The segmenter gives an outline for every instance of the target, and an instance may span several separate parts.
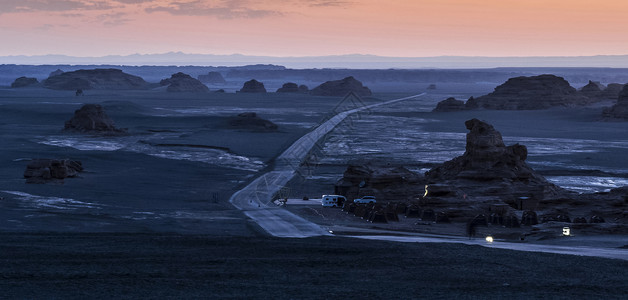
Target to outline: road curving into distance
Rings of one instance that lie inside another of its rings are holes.
[[[387,101],[360,107],[341,112],[333,116],[313,130],[300,138],[284,151],[275,161],[274,169],[261,175],[245,187],[232,195],[229,201],[232,205],[241,210],[272,236],[290,238],[300,238],[332,235],[329,231],[272,203],[273,196],[291,180],[300,166],[317,142],[350,115],[357,112],[423,96],[427,93],[416,95]],[[456,237],[424,234],[402,235],[396,235],[392,232],[384,235],[371,235],[349,236],[354,238],[406,242],[451,243],[459,243],[511,250],[599,257],[628,260],[628,251],[621,249],[590,247],[579,247],[507,242],[497,241],[490,243],[480,240],[470,240],[464,237]]]
[[[426,93],[416,95],[363,106],[340,112],[321,124],[313,130],[301,137],[276,158],[274,169],[261,175],[245,187],[232,195],[229,202],[244,213],[272,236],[281,237],[307,237],[331,235],[328,231],[315,224],[272,204],[273,196],[291,180],[302,163],[318,141],[331,131],[347,117],[352,114],[377,107],[415,98],[425,95]]]

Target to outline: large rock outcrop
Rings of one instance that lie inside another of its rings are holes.
[[[628,84],[623,87],[623,88],[617,99],[616,104],[609,108],[603,111],[603,116],[606,118],[617,119],[621,119],[628,120]]]
[[[87,104],[75,111],[74,116],[65,123],[65,130],[69,130],[89,133],[110,134],[118,134],[126,132],[126,129],[119,129],[115,127],[114,123],[106,114],[102,106],[97,104]]]
[[[395,166],[379,165],[373,162],[364,164],[350,164],[344,173],[342,178],[335,184],[335,193],[346,196],[350,200],[366,195],[371,195],[380,200],[386,201],[395,200],[403,200],[421,193],[424,188],[425,181],[422,175],[413,172],[403,167]]]
[[[214,72],[208,72],[208,74],[204,75],[200,75],[198,76],[198,80],[204,83],[211,84],[226,84],[226,80],[224,78],[221,73],[213,71]]]
[[[71,72],[66,72],[59,75],[52,76],[42,82],[44,87],[59,90],[86,90],[90,89],[109,90],[135,90],[148,88],[149,84],[140,77],[125,73],[118,69],[92,69],[88,70],[79,70]]]
[[[39,81],[35,78],[31,78],[23,76],[16,79],[15,80],[11,85],[11,88],[19,88],[31,86],[39,84]]]
[[[575,88],[571,87],[567,81],[561,77],[553,75],[541,75],[528,77],[523,76],[508,79],[505,83],[495,88],[494,92],[477,98],[471,99],[467,101],[466,106],[471,109],[514,110],[532,110],[545,109],[553,107],[571,107],[581,105],[585,105],[591,102],[589,98],[580,94]]]
[[[439,102],[436,107],[433,111],[434,112],[447,112],[456,111],[467,110],[469,109],[465,106],[465,102],[461,100],[458,100],[452,97],[451,97]]]
[[[63,181],[63,179],[70,177],[76,177],[79,172],[83,171],[82,163],[79,161],[75,161],[67,159],[63,159],[59,160],[55,159],[34,159],[27,166],[23,176],[26,180],[27,183],[38,183],[38,184],[56,181]]]
[[[229,126],[240,129],[258,130],[265,131],[274,131],[278,129],[277,125],[271,121],[260,118],[255,112],[244,112],[246,113],[241,113],[236,116],[229,119]]]
[[[517,196],[541,199],[548,195],[554,195],[561,189],[549,182],[526,164],[527,150],[525,146],[517,144],[510,146],[504,146],[501,134],[487,123],[474,118],[465,122],[465,126],[470,131],[467,135],[466,150],[464,154],[426,172],[426,178],[429,184],[436,184],[440,189],[447,188],[454,194],[460,191],[469,195],[480,196],[493,196],[510,199]]]
[[[174,74],[170,78],[161,80],[159,85],[167,86],[167,92],[209,92],[209,88],[202,83],[198,80],[193,78],[189,75],[179,72]]]
[[[254,79],[251,80],[246,82],[245,82],[242,88],[239,92],[244,93],[266,93],[266,90],[263,83],[258,81]]]
[[[328,81],[318,86],[310,91],[310,94],[320,96],[329,96],[342,97],[346,95],[351,92],[353,92],[359,96],[363,97],[366,96],[371,96],[372,94],[371,90],[367,87],[363,86],[362,82],[358,81],[358,80],[351,76],[343,79],[342,80]]]
[[[307,86],[305,85],[298,85],[295,83],[289,82],[284,84],[282,84],[284,85],[275,92],[280,93],[307,93],[309,90]]]

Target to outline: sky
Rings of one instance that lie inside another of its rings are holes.
[[[479,1],[457,0],[354,0],[338,1],[316,0],[286,0],[282,1],[260,0],[100,0],[0,0],[0,56],[59,54],[77,56],[99,56],[179,52],[201,54],[236,54],[274,56],[313,56],[355,54],[367,54],[396,57],[463,56],[576,56],[628,54],[628,17],[628,0],[485,0]]]

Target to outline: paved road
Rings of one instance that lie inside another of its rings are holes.
[[[317,225],[291,213],[271,203],[273,196],[292,179],[295,173],[305,159],[307,155],[320,139],[332,130],[348,116],[356,112],[415,98],[426,95],[424,93],[416,95],[387,101],[360,107],[341,112],[327,120],[312,131],[306,134],[296,141],[281,154],[275,161],[275,166],[273,170],[261,175],[248,185],[232,195],[229,201],[237,208],[241,210],[271,235],[279,237],[307,237],[327,235],[331,235],[329,232]]]
[[[463,237],[439,236],[431,235],[401,236],[379,235],[365,235],[363,236],[350,236],[356,238],[378,240],[383,240],[401,242],[439,243],[459,243],[471,245],[478,245],[493,248],[533,252],[540,252],[572,255],[598,257],[610,258],[615,259],[628,260],[628,250],[616,248],[603,248],[583,246],[571,246],[549,245],[529,243],[519,243],[496,241],[489,243],[481,239],[470,239]]]
[[[272,198],[293,176],[310,151],[323,136],[331,131],[348,116],[359,111],[423,96],[424,93],[417,95],[388,101],[358,108],[339,113],[296,141],[276,159],[275,168],[271,171],[263,174],[241,190],[233,194],[230,201],[234,206],[241,210],[271,235],[278,237],[306,237],[332,235],[329,231],[290,212],[273,204]],[[513,250],[601,257],[628,260],[628,250],[622,249],[547,245],[528,243],[516,243],[497,241],[489,243],[481,239],[470,240],[464,237],[457,237],[422,234],[417,234],[410,236],[398,236],[389,234],[383,235],[371,235],[349,236],[354,238],[384,240],[402,242],[458,243]]]

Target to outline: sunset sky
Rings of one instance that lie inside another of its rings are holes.
[[[234,54],[281,56],[303,56],[349,54],[370,54],[386,56],[414,57],[452,55],[473,56],[564,56],[628,54],[628,0],[585,0],[425,0],[395,1],[356,0],[338,1],[314,0],[228,0],[216,1],[194,0],[0,0],[0,55],[28,55],[61,54],[77,56],[92,56],[163,53],[173,51],[204,54]]]

